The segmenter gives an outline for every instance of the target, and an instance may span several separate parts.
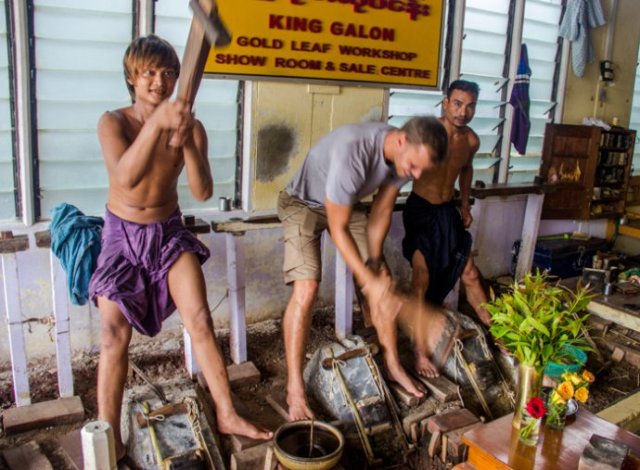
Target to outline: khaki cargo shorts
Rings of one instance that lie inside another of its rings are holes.
[[[317,208],[308,206],[305,202],[281,190],[278,200],[278,216],[282,223],[284,238],[284,261],[283,270],[285,283],[289,284],[296,280],[316,280],[320,281],[322,273],[321,246],[321,236],[323,231],[328,228],[326,209],[322,207]],[[366,229],[367,219],[363,208],[354,208],[349,225],[350,230],[363,260],[368,259],[368,245]]]

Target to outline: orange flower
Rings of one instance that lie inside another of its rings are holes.
[[[575,397],[579,402],[584,403],[586,402],[589,396],[589,392],[587,388],[588,387],[582,387],[575,391]]]
[[[586,381],[590,383],[592,383],[595,381],[595,377],[592,373],[585,369],[582,374],[582,378]]]
[[[567,400],[572,397],[574,393],[574,389],[573,385],[570,381],[566,381],[562,383],[556,389],[561,398],[566,401]]]

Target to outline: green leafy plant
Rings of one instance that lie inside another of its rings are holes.
[[[542,370],[549,361],[561,361],[563,357],[562,347],[569,344],[589,351],[584,334],[586,330],[585,322],[588,315],[580,315],[594,295],[579,282],[574,293],[557,282],[551,282],[538,271],[535,275],[528,274],[519,282],[514,282],[508,291],[496,298],[492,294],[492,300],[484,305],[492,319],[490,333],[523,364]]]

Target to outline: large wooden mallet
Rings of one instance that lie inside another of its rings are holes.
[[[211,47],[221,47],[227,45],[231,40],[231,36],[220,19],[215,0],[190,0],[190,6],[194,13],[182,61],[176,98],[185,102],[192,108],[202,78],[205,64]],[[177,131],[172,137],[169,144],[174,147],[180,146],[183,137]]]

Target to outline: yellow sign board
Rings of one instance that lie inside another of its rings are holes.
[[[443,25],[444,0],[217,0],[219,16],[231,34],[233,41],[227,46],[210,50],[204,73],[231,75],[323,80],[392,86],[438,87]]]

